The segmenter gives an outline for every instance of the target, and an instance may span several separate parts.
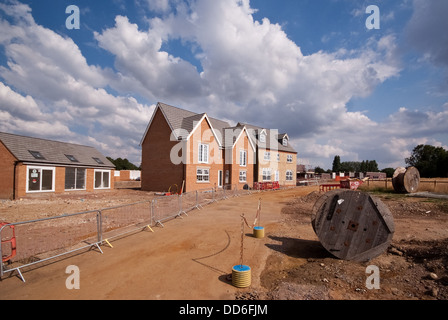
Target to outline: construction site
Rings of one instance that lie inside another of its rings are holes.
[[[342,205],[342,198],[335,202],[329,195],[339,191],[323,190],[322,186],[295,187],[284,189],[218,194],[210,191],[192,194],[189,200],[178,195],[158,197],[152,192],[128,189],[114,190],[93,194],[66,195],[44,199],[29,199],[1,202],[0,220],[14,224],[17,250],[13,259],[3,263],[0,290],[0,300],[34,299],[145,300],[447,300],[448,293],[448,200],[442,198],[420,197],[385,190],[367,189],[361,185],[354,190],[342,191],[360,195],[368,194],[369,199],[364,203],[382,203],[378,210],[383,216],[388,232],[378,232],[376,238],[385,238],[374,253],[356,248],[365,258],[358,259],[347,252],[342,256],[327,247],[327,233],[319,233],[319,219],[316,215],[316,205],[329,199],[335,206]],[[122,219],[123,227],[108,227],[111,221],[118,221],[122,215],[141,215],[141,220],[132,223],[133,227],[129,232],[124,232],[127,222]],[[70,237],[84,246],[64,243],[66,251],[61,254],[60,249],[52,248],[49,256],[42,248],[49,243],[62,243],[59,238]],[[70,277],[69,266],[75,266],[80,270],[78,288],[69,288],[67,282]],[[357,231],[362,235],[362,222],[351,222],[339,232],[346,233]],[[162,207],[167,210],[169,200],[180,207],[165,218],[158,216]],[[2,230],[2,258],[7,256],[8,245],[5,224]],[[371,265],[377,268],[375,287],[369,286]],[[234,268],[239,266],[246,266],[250,269],[249,275],[237,274]],[[25,242],[30,248],[26,256],[21,256],[20,248]],[[99,217],[104,230],[99,238],[96,228]],[[119,213],[117,208],[134,208]],[[39,221],[25,225],[19,221]],[[142,205],[142,209],[135,210],[137,202]],[[363,210],[362,205],[356,205],[357,210]],[[71,214],[85,212],[81,216]],[[28,229],[22,234],[21,227]]]

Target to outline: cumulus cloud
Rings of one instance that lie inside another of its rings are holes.
[[[4,49],[8,64],[0,67],[0,87],[2,130],[27,126],[50,136],[52,132],[63,132],[71,139],[97,147],[108,155],[140,159],[139,142],[157,101],[162,101],[235,123],[241,121],[287,132],[302,159],[328,159],[329,163],[336,154],[355,160],[375,159],[386,164],[402,162],[407,151],[413,148],[412,144],[421,141],[437,141],[421,137],[446,133],[447,110],[431,112],[401,109],[381,123],[371,120],[367,113],[347,111],[347,105],[353,98],[369,96],[381,83],[400,75],[401,67],[397,53],[397,37],[391,34],[371,38],[360,48],[342,48],[334,52],[319,51],[305,56],[299,45],[291,40],[281,26],[265,18],[257,21],[249,0],[138,0],[148,11],[160,15],[146,20],[147,24],[138,25],[125,16],[116,16],[113,27],[95,31],[93,35],[98,47],[114,56],[114,70],[90,65],[74,41],[36,23],[28,6],[12,1],[13,5],[0,4],[9,19],[0,18],[0,44]],[[438,28],[447,29],[445,20],[440,20],[446,1],[437,0],[428,4],[423,0],[413,0],[416,10],[408,26],[408,33],[412,35],[412,43],[435,62],[448,64],[445,58],[446,40],[443,35],[427,37]],[[200,68],[185,59],[170,52],[166,43],[177,41],[190,51]],[[432,22],[424,13],[436,12],[437,16]],[[416,130],[411,129],[412,122],[420,124]]]
[[[413,4],[414,8],[414,12],[412,17],[408,24],[406,29],[408,40],[415,48],[424,54],[426,59],[437,64],[448,67],[448,33],[445,31],[448,30],[448,21],[447,17],[448,7],[448,2],[444,0],[433,0],[429,1],[423,0],[414,0]]]
[[[70,38],[62,36],[36,23],[32,17],[30,7],[13,0],[10,5],[2,4],[0,7],[14,22],[1,18],[2,34],[0,43],[4,48],[7,59],[7,66],[0,66],[0,76],[5,81],[0,83],[2,130],[10,132],[19,132],[41,137],[53,137],[80,143],[92,141],[91,136],[103,135],[101,150],[107,155],[115,155],[121,153],[111,147],[118,143],[123,149],[136,149],[146,124],[146,118],[150,116],[155,107],[139,103],[135,98],[111,95],[106,89],[108,85],[116,76],[112,71],[89,65],[77,45]],[[140,161],[139,156],[134,159]]]

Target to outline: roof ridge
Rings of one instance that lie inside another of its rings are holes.
[[[68,144],[78,146],[91,148],[95,149],[95,147],[91,146],[84,145],[77,143],[67,142],[55,140],[53,140],[46,138],[35,137],[17,134],[10,133],[6,132],[0,132],[0,134],[5,134],[13,136],[31,139],[36,140],[46,141],[48,142],[57,143]]]

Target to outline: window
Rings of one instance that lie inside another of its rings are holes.
[[[64,155],[72,162],[80,162],[72,155],[66,155],[68,154]]]
[[[110,187],[110,171],[108,170],[95,170],[94,179],[94,188],[97,189],[109,189]]]
[[[239,172],[239,182],[246,182],[247,180],[247,171],[244,170],[243,172],[243,170]]]
[[[85,182],[86,178],[86,169],[79,168],[75,168],[67,167],[65,170],[65,190],[85,190],[86,188]]]
[[[277,169],[275,172],[275,181],[277,181],[278,183],[279,179],[279,172]]]
[[[287,161],[288,163],[292,163],[293,161],[293,156],[291,155],[287,155]]]
[[[293,172],[291,170],[287,170],[289,171],[286,171],[286,181],[293,181]]]
[[[280,153],[277,153],[277,161],[280,161]]]
[[[262,171],[262,177],[263,181],[271,181],[271,169],[269,168],[263,168]]]
[[[55,168],[43,167],[28,167],[27,182],[27,192],[54,192],[54,186]]]
[[[205,144],[201,144],[201,142],[199,145],[198,160],[199,163],[208,163],[209,150],[209,146]]]
[[[209,182],[209,169],[197,169],[197,182]]]
[[[270,152],[265,151],[264,156],[264,160],[269,161],[270,161]]]
[[[283,146],[288,146],[288,140],[285,136],[283,139],[283,143],[282,141]]]
[[[92,157],[93,161],[94,160],[99,164],[104,164],[104,162],[98,158]]]
[[[240,166],[246,167],[247,165],[247,151],[245,150],[240,150],[240,163],[239,161]]]
[[[36,159],[41,160],[46,160],[45,157],[43,157],[41,153],[37,151],[34,151],[28,150],[32,156]]]
[[[263,143],[267,142],[266,141],[266,135],[262,133],[261,133],[259,137],[260,138],[260,142]]]

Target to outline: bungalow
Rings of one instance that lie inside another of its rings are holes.
[[[141,141],[142,153],[141,177],[142,183],[142,190],[151,191],[167,191],[172,186],[177,185],[179,190],[184,185],[183,191],[187,192],[212,187],[221,188],[227,185],[232,185],[239,189],[253,186],[253,182],[263,177],[258,173],[257,168],[263,168],[257,164],[257,138],[253,133],[253,128],[240,123],[233,127],[229,123],[210,117],[205,113],[199,114],[159,102]],[[294,185],[296,152],[291,148],[284,147],[279,151],[281,155],[280,159],[286,163],[292,162],[291,173],[288,167],[281,165],[286,181],[291,176],[291,184]],[[280,181],[280,172],[276,176],[268,177],[270,181]],[[274,137],[283,143],[285,135],[279,135]],[[274,149],[274,142],[267,147]],[[268,181],[266,176],[264,181]]]
[[[2,165],[0,169],[0,199],[16,199],[41,194],[60,194],[65,192],[106,190],[114,188],[114,172],[115,166],[104,156],[93,147],[35,138],[0,132],[0,161]]]

